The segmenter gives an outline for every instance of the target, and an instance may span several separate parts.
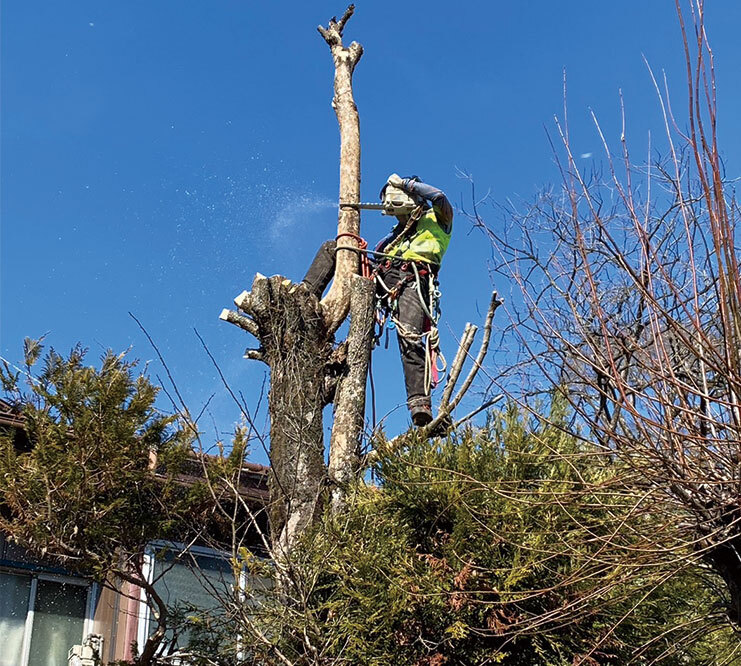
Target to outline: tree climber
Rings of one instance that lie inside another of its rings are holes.
[[[412,196],[417,207],[409,214],[397,215],[397,223],[389,234],[380,241],[375,250],[369,253],[374,264],[377,304],[388,312],[396,328],[405,380],[408,406],[414,426],[422,427],[432,420],[430,390],[431,375],[428,332],[436,314],[436,298],[440,295],[435,285],[443,256],[449,243],[452,231],[453,208],[442,190],[423,183],[415,176],[403,178],[393,173],[380,192],[383,200],[388,185],[401,190]],[[336,241],[326,241],[320,248],[303,281],[319,299],[333,277],[335,267]]]

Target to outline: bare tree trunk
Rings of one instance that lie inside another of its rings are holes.
[[[352,76],[355,68],[363,53],[363,47],[355,41],[345,48],[342,43],[342,33],[345,25],[354,12],[354,5],[350,5],[340,20],[330,19],[327,29],[319,25],[318,30],[330,47],[335,66],[333,107],[338,119],[341,140],[340,155],[340,202],[358,203],[360,196],[360,141],[359,118],[353,95]],[[325,320],[329,329],[335,331],[347,315],[350,299],[350,276],[358,273],[359,259],[355,251],[342,251],[345,247],[358,248],[355,238],[343,234],[358,235],[360,230],[360,218],[358,209],[340,206],[338,219],[337,260],[334,280],[329,292],[322,302]]]

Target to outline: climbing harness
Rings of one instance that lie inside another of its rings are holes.
[[[345,232],[339,233],[336,237],[336,241],[344,237],[348,237],[354,239],[358,245],[358,247],[347,246],[343,247],[337,247],[334,251],[347,250],[355,252],[360,255],[361,267],[361,275],[369,279],[373,277],[372,272],[372,266],[369,255],[371,255],[377,258],[398,259],[395,255],[390,254],[389,250],[398,246],[420,218],[424,212],[422,206],[417,206],[412,212],[402,232],[398,234],[394,241],[385,248],[385,252],[367,249],[367,241],[360,236],[351,232]]]
[[[379,346],[385,331],[387,348],[388,344],[388,331],[395,329],[399,337],[414,345],[423,345],[425,352],[425,369],[424,386],[427,394],[441,382],[447,370],[447,363],[441,350],[438,326],[441,294],[437,277],[427,264],[419,268],[415,262],[397,260],[394,262],[387,260],[377,267],[373,275],[377,286],[376,293],[376,330],[374,336],[374,346]],[[418,332],[410,329],[400,321],[398,309],[399,297],[403,289],[414,282],[415,291],[427,319],[427,326],[425,330]],[[394,267],[396,263],[405,275],[392,287],[386,283],[380,273],[381,269]],[[425,277],[428,281],[427,287],[428,301],[425,298],[422,282]],[[411,266],[413,272],[407,272]]]
[[[438,326],[441,294],[437,277],[430,264],[404,259],[391,253],[406,240],[424,213],[424,207],[418,204],[411,212],[403,230],[381,252],[367,249],[367,242],[358,235],[348,232],[338,233],[337,240],[343,237],[353,238],[359,246],[337,248],[356,252],[360,255],[361,275],[376,282],[376,330],[374,336],[374,347],[379,345],[385,331],[386,335],[385,347],[388,347],[388,331],[395,329],[399,337],[414,345],[423,345],[425,352],[425,373],[424,382],[426,394],[441,383],[447,370],[447,362],[441,350]],[[412,282],[423,311],[427,319],[426,329],[420,332],[408,329],[399,319],[398,302],[401,291]],[[394,285],[388,286],[381,275],[381,269],[393,267],[400,268],[405,275]],[[384,260],[373,269],[370,257]],[[422,281],[425,277],[428,281],[426,300]]]

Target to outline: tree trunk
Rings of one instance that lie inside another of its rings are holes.
[[[332,506],[340,509],[348,486],[359,471],[359,446],[364,424],[366,380],[370,354],[373,307],[373,283],[358,276],[359,254],[342,248],[357,248],[360,220],[357,208],[341,207],[339,213],[336,269],[332,287],[322,303],[302,285],[295,285],[279,276],[268,278],[258,274],[250,292],[244,292],[234,301],[247,316],[227,310],[222,311],[220,318],[241,328],[261,341],[260,349],[247,350],[244,357],[266,362],[271,370],[269,398],[271,483],[271,536],[276,557],[285,560],[298,540],[314,522],[322,505],[328,470],[324,462],[324,440],[322,409],[331,399],[326,386],[333,386],[337,397],[330,451],[330,474],[333,481]],[[333,106],[337,115],[341,137],[340,160],[340,202],[359,202],[360,174],[360,145],[358,112],[353,99],[352,75],[364,49],[354,41],[347,49],[342,44],[342,30],[355,9],[351,5],[340,20],[331,19],[327,28],[318,29],[330,47],[335,65]],[[346,317],[353,292],[353,313],[348,343],[333,351],[334,333]],[[337,359],[346,348],[345,358]]]
[[[372,344],[374,282],[360,276],[352,276],[351,281],[350,329],[348,334],[347,361],[347,371],[340,382],[335,395],[335,413],[330,445],[329,478],[333,486],[331,490],[331,505],[335,514],[344,508],[348,485],[357,477],[361,466],[360,439],[363,431],[366,399],[366,384]]]
[[[251,316],[258,328],[262,356],[271,368],[269,399],[270,427],[271,496],[270,517],[272,542],[278,556],[285,557],[298,539],[313,522],[320,505],[320,497],[325,478],[322,409],[325,403],[324,388],[325,370],[331,355],[333,337],[325,326],[319,302],[303,285],[295,285],[279,276],[267,278],[258,274],[249,294],[245,292],[236,304]]]
[[[726,606],[726,612],[731,622],[737,627],[741,627],[741,539],[736,537],[723,544],[714,547],[704,558],[722,578],[726,585],[728,594],[728,598]]]

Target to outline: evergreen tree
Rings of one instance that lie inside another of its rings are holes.
[[[0,370],[5,398],[22,417],[24,437],[11,430],[0,432],[0,528],[9,538],[37,556],[115,587],[122,579],[143,588],[159,625],[142,649],[138,664],[149,664],[167,626],[167,609],[143,571],[141,557],[148,542],[182,534],[185,516],[192,520],[190,495],[177,480],[177,474],[190,449],[189,436],[173,416],[160,413],[155,404],[158,388],[143,374],[137,374],[137,362],[109,351],[102,356],[99,369],[85,364],[86,350],[77,345],[66,358],[52,349],[45,354],[39,341],[25,340],[25,370],[14,372],[7,362]]]
[[[330,517],[307,539],[292,560],[292,604],[268,596],[242,627],[242,636],[252,636],[256,663],[337,664],[461,665],[491,663],[559,666],[638,663],[721,664],[737,643],[708,583],[711,577],[687,550],[658,552],[650,547],[658,537],[673,538],[665,518],[643,508],[653,501],[633,479],[630,471],[563,431],[565,415],[557,407],[547,420],[529,421],[513,410],[492,418],[486,428],[466,431],[435,444],[419,438],[405,453],[389,455],[376,468],[375,484],[358,487],[351,506],[343,517]],[[244,564],[267,573],[265,566],[251,561]]]

